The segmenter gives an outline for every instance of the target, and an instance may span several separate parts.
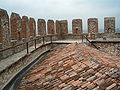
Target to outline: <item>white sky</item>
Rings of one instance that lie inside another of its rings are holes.
[[[72,19],[77,19],[79,18],[83,20],[83,29],[87,30],[87,19],[90,18],[98,18],[99,22],[99,29],[103,29],[103,25],[104,17],[116,17],[116,28],[120,27],[120,0],[0,0],[0,8],[4,9],[8,11],[9,15],[13,12],[19,13],[21,15],[19,16],[24,16],[24,15],[35,18],[37,20],[38,18],[42,18],[46,20],[47,21],[49,19],[58,20],[62,20],[67,19],[69,23],[69,31],[71,31],[71,27]]]

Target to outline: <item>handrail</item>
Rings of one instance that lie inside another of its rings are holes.
[[[87,37],[83,35],[84,38],[93,46],[97,49],[99,49],[95,44],[91,43],[91,42]]]
[[[37,37],[34,38],[29,40],[30,41],[26,41],[22,43],[12,46],[9,47],[4,49],[0,49],[0,52],[2,52],[16,47],[26,44],[27,48],[27,54],[29,52],[28,49],[29,48],[28,45],[29,42],[34,41],[35,45],[35,50],[36,48],[36,40],[43,38],[43,43],[44,45],[45,43],[45,39],[44,38],[46,37],[50,37],[51,42],[52,44],[52,38],[53,36],[57,36],[57,34],[53,35],[49,35]]]

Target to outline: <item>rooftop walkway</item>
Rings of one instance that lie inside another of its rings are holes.
[[[8,58],[1,60],[0,61],[0,72],[1,72],[13,64],[19,60],[27,54],[27,50],[26,49],[13,55],[8,57]],[[57,44],[62,43],[76,43],[74,42],[80,43],[83,41],[79,40],[60,40],[58,41],[53,41],[53,43],[59,43]],[[30,48],[29,46],[29,52],[31,52],[35,50],[35,46],[31,46]],[[37,44],[36,47],[37,48],[41,46],[43,44],[41,43],[39,44]],[[47,42],[45,43],[49,43],[51,42]]]
[[[110,55],[110,54],[103,52],[83,44],[74,43],[74,44],[63,45],[50,52],[43,61],[39,62],[30,70],[26,74],[22,80],[18,88],[18,90],[34,90],[32,89],[41,90],[120,90],[120,57]]]

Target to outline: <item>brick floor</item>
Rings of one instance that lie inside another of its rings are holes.
[[[24,77],[21,82],[18,88],[18,90],[29,90],[29,85],[35,89],[40,90],[119,90],[120,88],[120,57],[115,56],[111,56],[111,55],[100,51],[95,49],[88,46],[83,45],[75,43],[74,44],[70,44],[62,46],[56,49],[49,53],[45,59],[41,62],[37,63]]]

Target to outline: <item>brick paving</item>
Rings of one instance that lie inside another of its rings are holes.
[[[28,72],[23,78],[18,88],[16,89],[21,90],[119,90],[120,88],[120,57],[115,56],[111,56],[111,55],[100,51],[90,47],[82,44],[75,43],[73,44],[63,45],[49,53],[45,59],[41,62],[38,63],[30,70]]]

